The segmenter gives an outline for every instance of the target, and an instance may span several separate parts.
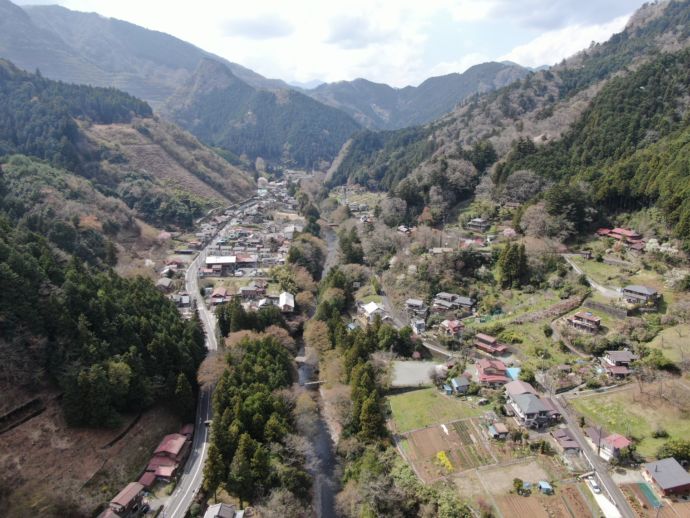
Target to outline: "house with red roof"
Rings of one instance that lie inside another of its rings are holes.
[[[503,354],[507,350],[507,346],[498,342],[497,338],[483,333],[477,333],[475,336],[474,345],[476,348],[492,355],[498,355]]]
[[[602,431],[593,427],[589,427],[585,431],[589,437],[595,449],[602,458],[607,461],[613,458],[618,458],[624,448],[629,447],[632,443],[628,438],[617,433],[613,433],[609,435]]]
[[[144,486],[137,482],[131,482],[112,499],[109,504],[109,511],[121,517],[138,516],[143,504],[143,496]]]
[[[174,433],[165,436],[154,452],[153,456],[150,460],[145,471],[154,474],[155,479],[160,479],[166,481],[170,481],[176,476],[178,468],[183,464],[189,452],[191,441],[191,434]],[[145,477],[145,473],[139,481],[143,484],[146,482],[151,484],[150,476]]]
[[[464,328],[464,324],[460,321],[455,319],[451,320],[446,319],[442,321],[439,327],[440,332],[445,336],[450,337],[458,337],[462,332]]]
[[[636,230],[617,227],[612,229],[606,228],[601,228],[596,231],[596,234],[601,237],[606,237],[614,239],[620,242],[628,247],[640,252],[644,250],[646,244],[641,235]]]
[[[495,387],[504,385],[510,381],[510,379],[507,374],[507,368],[503,361],[491,359],[481,359],[476,364],[478,379],[479,383],[483,385]]]

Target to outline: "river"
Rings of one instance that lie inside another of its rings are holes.
[[[310,469],[314,482],[313,494],[314,493],[313,505],[318,518],[328,518],[336,516],[335,507],[335,497],[339,489],[339,476],[336,470],[338,464],[335,452],[335,446],[327,425],[320,412],[316,417],[313,434],[306,438],[311,445],[315,458],[311,459]],[[327,245],[327,254],[322,274],[322,278],[337,263],[337,237],[331,228],[324,226],[322,233]],[[311,381],[317,381],[314,365],[306,361],[298,363],[298,375],[300,387]],[[321,407],[321,397],[318,391],[318,385],[313,385],[305,390],[314,390],[316,401]],[[298,356],[305,359],[305,347],[302,341]]]
[[[314,482],[313,491],[314,496],[313,503],[317,518],[335,517],[335,497],[339,489],[338,476],[336,472],[337,462],[334,445],[327,424],[319,412],[315,417],[313,431],[305,438],[309,441],[314,458],[309,459],[308,466]],[[316,380],[314,366],[305,361],[298,363],[298,377],[300,386],[304,387],[305,383]],[[320,403],[320,397],[317,384],[304,389],[314,391],[316,401]],[[298,356],[305,358],[305,346],[301,344]]]

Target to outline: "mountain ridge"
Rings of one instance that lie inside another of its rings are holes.
[[[428,78],[417,86],[393,87],[384,83],[377,83],[364,78],[323,84],[304,93],[322,102],[343,110],[368,129],[398,129],[429,122],[452,110],[455,106],[469,96],[502,87],[527,75],[528,69],[516,64],[508,63],[488,62],[472,66],[462,73],[454,73]]]

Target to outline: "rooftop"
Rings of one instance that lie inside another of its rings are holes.
[[[482,333],[478,333],[475,335],[475,339],[489,343],[494,343],[498,340],[496,338],[486,334]]]
[[[653,288],[647,286],[639,285],[628,285],[623,288],[625,291],[629,291],[637,293],[640,293],[645,295],[652,296],[657,294],[657,290]]]
[[[515,402],[517,406],[521,409],[523,413],[528,414],[543,412],[549,411],[548,409],[536,395],[529,393],[516,395],[512,398]]]
[[[690,474],[673,458],[667,458],[648,463],[644,465],[645,469],[654,480],[659,487],[665,490],[690,484]]]
[[[155,454],[167,453],[173,455],[178,455],[182,449],[187,439],[185,436],[177,433],[173,433],[165,436],[159,445],[156,449],[154,453]]]
[[[536,394],[536,391],[532,385],[528,383],[521,380],[518,380],[509,382],[505,386],[506,391],[510,396],[514,396],[528,393],[532,394]]]
[[[637,355],[628,350],[618,350],[616,351],[606,351],[606,355],[611,361],[618,362],[631,362],[638,359]]]
[[[138,494],[144,490],[144,486],[138,482],[130,482],[127,486],[118,493],[111,501],[112,504],[119,505],[125,507],[127,507],[132,500],[137,497]]]
[[[616,433],[614,433],[603,439],[603,443],[613,448],[617,449],[621,449],[629,446],[632,444],[630,440],[623,436]]]

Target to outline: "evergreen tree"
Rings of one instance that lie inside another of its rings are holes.
[[[231,463],[229,469],[228,477],[225,486],[227,492],[239,498],[240,508],[244,508],[244,502],[250,502],[254,491],[255,480],[254,476],[256,472],[253,459],[257,449],[257,443],[253,440],[249,434],[245,433],[240,437],[238,446]]]
[[[191,384],[184,373],[180,373],[177,378],[175,392],[175,405],[176,410],[182,419],[187,420],[193,420],[196,403],[195,405],[195,400]]]
[[[381,437],[384,429],[384,419],[382,414],[378,397],[376,391],[372,391],[362,404],[359,422],[360,427],[359,436],[365,440],[375,440]]]
[[[224,471],[224,466],[223,459],[215,443],[211,442],[209,446],[208,454],[203,472],[204,477],[203,482],[203,487],[206,492],[213,492],[214,496],[214,499],[216,499],[217,490],[219,486],[225,478]]]

